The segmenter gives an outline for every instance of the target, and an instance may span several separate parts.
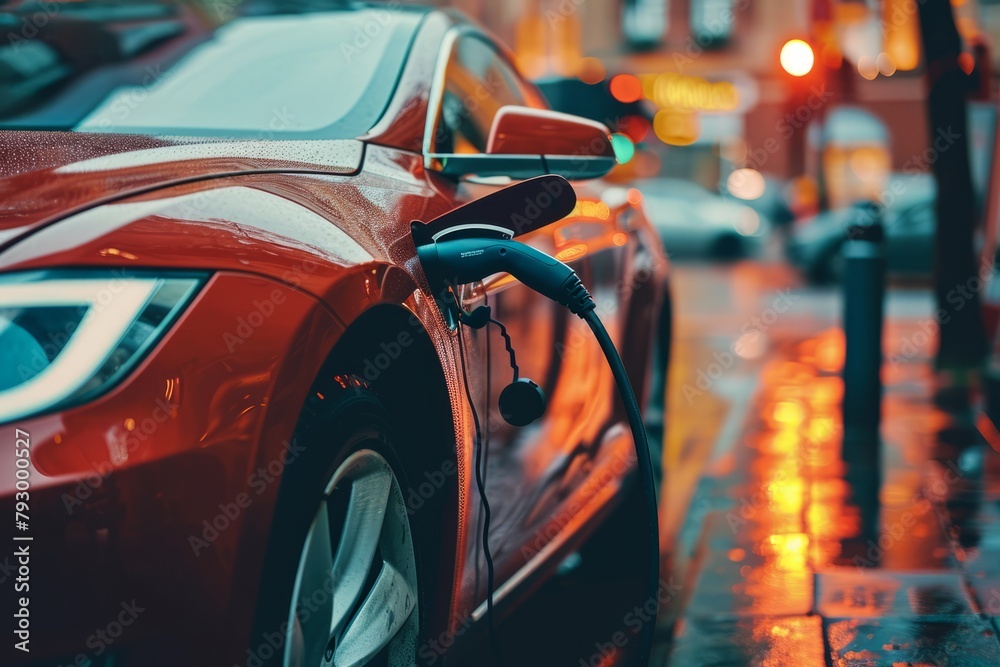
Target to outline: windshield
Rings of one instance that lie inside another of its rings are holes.
[[[271,14],[253,3],[233,4],[225,21],[201,6],[132,5],[85,2],[61,7],[43,29],[0,46],[0,129],[34,129],[118,133],[255,138],[354,138],[367,132],[381,117],[394,88],[420,16],[415,12],[376,8],[315,11],[315,4],[290,14]],[[21,15],[0,12],[0,27],[22,25]]]

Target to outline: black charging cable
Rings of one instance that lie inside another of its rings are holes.
[[[476,329],[480,329],[490,324],[494,324],[498,329],[500,334],[504,340],[505,349],[509,356],[510,360],[510,364],[513,371],[513,381],[515,382],[519,379],[520,373],[516,360],[516,355],[513,347],[512,340],[507,329],[503,323],[492,317],[492,310],[490,306],[486,305],[482,305],[469,312],[461,311],[459,315],[459,321],[464,325]]]
[[[487,620],[490,636],[491,650],[497,663],[501,665],[505,664],[497,637],[493,609],[493,602],[495,583],[495,569],[489,541],[489,531],[491,520],[491,511],[485,487],[486,469],[488,462],[488,442],[483,442],[482,431],[478,415],[469,387],[467,377],[463,376],[463,381],[467,398],[471,408],[476,431],[475,454],[476,480],[477,488],[483,508],[483,523],[481,542],[487,569]],[[513,373],[512,384],[516,384],[520,376],[520,371],[510,335],[503,323],[492,317],[492,308],[486,304],[469,311],[459,310],[458,320],[465,327],[472,329],[481,329],[491,324],[495,325],[503,339]],[[460,356],[464,367],[466,359],[463,339],[460,333],[458,337]],[[487,352],[489,349],[489,341],[487,337]],[[487,429],[489,425],[487,413]]]
[[[500,321],[490,317],[489,322],[497,326],[505,344],[505,348],[508,353],[513,373],[513,381],[516,382],[519,378],[519,368],[516,362],[516,358],[511,338],[505,326]]]
[[[489,631],[491,647],[494,653],[498,655],[498,643],[496,639],[493,611],[494,584],[495,570],[489,543],[489,531],[491,519],[491,510],[486,492],[483,465],[483,451],[484,445],[481,424],[468,381],[467,374],[463,372],[463,384],[472,414],[475,428],[475,475],[477,488],[483,508],[484,523],[481,537],[487,568],[487,622]],[[459,332],[458,339],[460,357],[463,365],[466,366],[466,353],[461,332]]]
[[[655,483],[649,447],[639,405],[623,362],[608,332],[596,313],[594,302],[581,283],[576,296],[576,303],[583,303],[583,309],[579,311],[570,306],[571,310],[587,323],[598,342],[611,369],[624,405],[633,438],[646,512],[649,544],[647,579],[648,601],[653,601],[659,607],[660,566],[658,512]],[[650,658],[655,631],[655,622],[646,624],[640,639],[639,665],[647,665]]]
[[[522,243],[508,239],[484,238],[462,238],[417,246],[418,256],[432,286],[444,282],[444,277],[453,284],[472,283],[493,274],[504,272],[509,273],[533,290],[561,304],[586,322],[594,334],[611,369],[626,412],[633,438],[647,518],[649,545],[647,577],[648,600],[659,606],[659,562],[658,510],[652,464],[640,408],[621,358],[611,338],[596,312],[596,304],[575,271],[555,258]],[[656,623],[645,625],[640,640],[640,665],[647,665],[650,658]],[[492,583],[488,603],[488,612],[492,618]],[[489,577],[492,582],[492,566],[488,561]],[[480,488],[484,503],[486,489]]]

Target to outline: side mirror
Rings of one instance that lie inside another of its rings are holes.
[[[617,163],[608,128],[603,124],[575,116],[548,110],[508,105],[499,109],[492,122],[485,153],[469,154],[432,154],[427,157],[439,164],[439,171],[447,175],[507,176],[517,179],[524,179],[551,173],[575,180],[596,178],[607,174]]]

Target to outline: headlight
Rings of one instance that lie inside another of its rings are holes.
[[[74,273],[31,273],[0,276],[0,423],[53,409],[67,407],[90,399],[114,386],[164,334],[204,281],[202,277],[78,272]]]

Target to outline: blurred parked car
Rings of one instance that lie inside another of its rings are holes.
[[[933,248],[936,219],[934,208],[936,188],[933,178],[929,174],[911,175],[896,174],[892,177],[887,188],[882,214],[885,233],[885,247],[888,270],[891,274],[914,277],[928,277],[933,269]],[[788,242],[787,253],[790,260],[811,282],[822,283],[839,280],[842,275],[842,249],[847,237],[847,228],[867,217],[864,210],[870,203],[862,202],[851,207],[827,212],[802,220],[795,224]]]
[[[720,181],[719,190],[722,197],[751,207],[771,223],[774,228],[784,227],[793,223],[794,215],[790,207],[787,195],[788,183],[776,177],[762,173],[752,168],[735,169],[724,179]]]
[[[692,182],[670,178],[658,178],[636,183],[643,194],[648,217],[660,235],[670,256],[730,260],[756,255],[760,250],[770,224],[766,217],[745,204],[718,195]]]

